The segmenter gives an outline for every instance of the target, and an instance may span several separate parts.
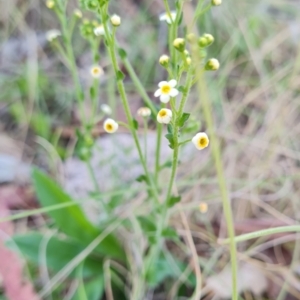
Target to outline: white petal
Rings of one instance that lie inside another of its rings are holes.
[[[171,19],[171,18],[167,16],[166,19],[165,19],[168,24],[172,24]]]
[[[160,89],[156,90],[156,91],[154,95],[156,97],[160,96],[162,94],[161,89]]]
[[[160,13],[159,20],[161,21],[165,21],[167,16],[167,14],[166,13],[162,13],[161,15]]]
[[[174,79],[171,80],[167,83],[173,88],[177,85],[177,81]]]
[[[179,93],[180,92],[176,89],[175,88],[171,89],[171,91],[169,93],[170,96],[172,97],[176,97]]]
[[[162,122],[165,124],[169,124],[171,120],[171,117],[167,115],[168,116],[163,117],[162,120],[163,118]]]
[[[165,85],[168,85],[168,82],[166,81],[162,81],[158,84],[158,88],[159,86],[160,88]]]
[[[160,97],[160,101],[164,103],[168,103],[170,99],[170,96],[165,94],[162,94]]]

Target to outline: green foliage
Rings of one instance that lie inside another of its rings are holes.
[[[84,288],[85,295],[87,300],[97,300],[101,299],[104,293],[104,276],[101,274],[97,276],[92,278],[91,280],[87,280],[81,283],[83,290]],[[81,295],[80,293],[80,289],[78,289],[75,294],[72,300],[83,300]]]
[[[138,130],[139,126],[139,124],[137,120],[135,119],[133,119],[132,122],[135,130]]]
[[[172,196],[167,200],[167,204],[169,208],[173,207],[173,206],[179,202],[180,202],[181,198],[181,196]]]
[[[14,248],[14,243],[16,244],[19,250],[35,264],[38,265],[41,263],[41,255],[45,255],[45,261],[49,269],[56,272],[60,271],[63,268],[73,259],[85,249],[85,246],[75,240],[74,239],[56,236],[51,237],[47,244],[45,253],[41,253],[42,246],[47,238],[44,234],[36,232],[30,232],[23,235],[17,235],[13,237],[13,242],[11,241],[7,243],[9,247]],[[84,261],[82,273],[83,277],[90,277],[96,275],[102,272],[103,261],[96,256],[90,255]],[[76,272],[72,272],[71,276],[76,276]]]
[[[179,127],[183,127],[184,126],[186,121],[189,119],[190,115],[190,113],[186,113],[184,112],[181,116],[178,123]]]
[[[52,211],[48,213],[54,220],[59,229],[67,235],[86,245],[90,243],[98,236],[102,233],[104,228],[102,230],[94,226],[86,217],[82,211],[77,205],[72,207],[69,207],[63,210]],[[45,174],[35,169],[33,172],[33,181],[36,192],[41,205],[45,207],[61,203],[73,202],[73,199],[68,195],[51,179]],[[125,256],[124,252],[116,238],[112,234],[108,234],[103,240],[96,249],[100,253],[107,256],[124,260]]]
[[[169,147],[172,149],[174,149],[174,137],[173,133],[169,133],[164,136],[168,139],[169,143]]]
[[[124,73],[120,70],[118,70],[117,73],[117,80],[119,81],[123,81],[125,77]]]
[[[120,58],[123,60],[127,58],[127,54],[125,50],[121,48],[119,48],[118,51]]]

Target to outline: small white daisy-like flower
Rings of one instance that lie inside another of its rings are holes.
[[[155,92],[154,96],[156,97],[160,97],[160,101],[164,103],[168,103],[171,97],[176,97],[179,93],[179,91],[174,87],[177,85],[177,81],[174,79],[173,79],[168,82],[166,81],[161,81],[158,85],[159,89]]]
[[[203,202],[202,201],[199,205],[199,211],[204,214],[205,213],[208,211],[208,207],[207,203]]]
[[[151,114],[151,110],[147,107],[142,107],[137,110],[137,115],[144,117],[149,117]]]
[[[103,125],[104,130],[108,133],[113,133],[117,131],[119,126],[117,122],[110,118],[106,119]]]
[[[93,66],[90,70],[90,72],[92,76],[92,77],[97,78],[99,78],[102,74],[103,76],[104,72],[103,69],[99,66]]]
[[[171,122],[172,116],[172,111],[169,109],[164,108],[160,110],[157,115],[157,120],[159,123],[168,124]]]
[[[161,21],[165,21],[169,24],[171,24],[175,21],[176,17],[176,11],[171,11],[169,15],[167,12],[160,14],[159,19]]]
[[[101,36],[105,35],[105,33],[104,26],[102,24],[98,25],[96,28],[95,26],[94,33],[96,36]]]
[[[106,104],[101,104],[100,108],[104,114],[109,115],[111,115],[112,111],[110,106]]]
[[[46,31],[46,39],[50,42],[51,42],[57,38],[57,37],[61,36],[61,32],[59,30],[55,29],[51,30],[50,29],[47,33]]]
[[[119,16],[115,14],[110,18],[110,20],[113,26],[117,27],[120,26],[121,22],[121,20],[120,16]]]
[[[205,148],[209,145],[209,140],[207,134],[203,132],[199,132],[201,133],[197,133],[192,139],[192,142],[198,150],[201,150]]]

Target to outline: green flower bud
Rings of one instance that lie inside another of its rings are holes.
[[[222,4],[222,0],[212,0],[211,3],[213,6],[218,6]]]
[[[179,52],[183,52],[185,49],[185,40],[182,38],[176,38],[173,43],[173,45],[177,51],[178,50]]]
[[[202,48],[204,48],[210,46],[214,41],[214,37],[210,34],[205,34],[201,36],[198,41],[198,45]]]
[[[210,59],[209,59],[206,64],[205,66],[205,70],[212,71],[218,70],[220,66],[220,64],[218,60],[214,58]]]
[[[111,24],[115,27],[116,27],[120,26],[121,22],[121,20],[120,16],[119,16],[115,14],[110,18]]]
[[[80,160],[84,161],[88,161],[91,157],[91,151],[90,149],[86,147],[82,147],[79,151],[78,155],[80,159]]]
[[[169,63],[170,57],[166,55],[162,55],[159,60],[160,65],[161,65],[166,68],[167,67]]]
[[[192,44],[196,43],[197,39],[195,34],[193,33],[189,33],[187,36],[187,38],[188,42]]]

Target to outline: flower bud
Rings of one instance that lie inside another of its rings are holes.
[[[188,66],[191,65],[192,60],[191,57],[187,57],[186,59],[186,63]]]
[[[147,107],[142,107],[138,109],[137,114],[142,117],[149,117],[151,114],[151,110]]]
[[[209,70],[214,71],[219,69],[220,65],[219,61],[217,59],[213,58],[211,59],[209,59],[206,64],[205,66],[205,70]]]
[[[164,66],[162,67],[167,67],[169,63],[170,57],[166,55],[162,55],[159,60],[160,65]]]
[[[212,0],[211,3],[213,6],[218,6],[222,4],[222,0]]]
[[[81,19],[83,15],[82,14],[82,13],[79,9],[75,9],[74,11],[74,15],[79,19]]]
[[[196,43],[197,39],[194,33],[190,33],[187,35],[187,39],[189,43],[192,43],[190,44]]]
[[[111,17],[111,18],[110,20],[113,26],[117,27],[120,26],[121,22],[121,20],[120,16],[119,16],[115,14]]]
[[[185,40],[182,38],[176,38],[173,43],[173,45],[175,48],[176,49],[180,52],[183,52],[185,49]]]
[[[48,0],[46,3],[47,8],[52,9],[54,8],[55,4],[56,3],[52,0]]]
[[[204,48],[210,46],[214,41],[214,37],[210,34],[205,34],[201,36],[198,41],[198,45],[202,48]]]

